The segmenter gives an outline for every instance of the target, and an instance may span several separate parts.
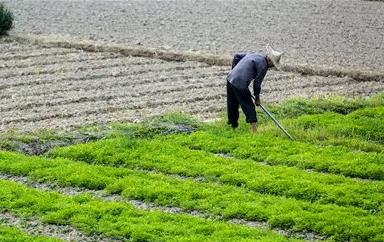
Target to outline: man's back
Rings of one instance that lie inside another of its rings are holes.
[[[267,72],[268,66],[267,60],[265,55],[257,53],[249,53],[245,54],[235,54],[233,68],[228,75],[228,81],[234,86],[239,89],[247,89],[251,81],[255,78],[254,88],[259,89],[262,81],[265,76],[266,72]]]

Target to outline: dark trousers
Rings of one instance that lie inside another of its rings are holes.
[[[241,107],[246,117],[246,123],[252,123],[257,122],[256,112],[255,110],[255,106],[252,100],[251,93],[248,89],[244,90],[240,90],[235,87],[229,82],[227,80],[227,103],[228,123],[234,128],[238,126],[239,112],[239,106]]]

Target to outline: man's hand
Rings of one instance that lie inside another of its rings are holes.
[[[261,101],[260,103],[260,97],[256,97],[255,100],[255,104],[256,106],[260,106]]]

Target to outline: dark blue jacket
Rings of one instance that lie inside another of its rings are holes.
[[[254,94],[255,96],[259,96],[261,89],[261,84],[267,72],[268,66],[266,55],[261,54],[257,53],[239,53],[234,56],[232,64],[232,69],[228,75],[227,79],[232,85],[241,90],[247,89],[251,81],[254,80],[253,84]]]

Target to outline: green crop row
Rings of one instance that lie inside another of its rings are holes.
[[[116,202],[106,202],[95,199],[88,195],[83,195],[71,197],[65,196],[58,193],[45,192],[23,186],[12,182],[0,180],[0,207],[26,217],[34,216],[46,223],[66,225],[68,224],[77,228],[88,234],[102,234],[109,237],[135,241],[248,241],[254,240],[273,241],[284,241],[288,239],[269,231],[244,227],[244,226],[228,224],[220,221],[211,221],[186,215],[167,214],[162,212],[156,211],[151,212],[139,210],[134,208],[130,205]]]
[[[223,157],[219,157],[209,152],[202,150],[192,150],[182,145],[187,144],[194,147],[203,147],[209,151],[229,153],[231,146],[226,144],[232,141],[231,145],[237,145],[241,142],[245,146],[240,140],[248,138],[250,143],[256,140],[253,136],[231,137],[219,138],[214,134],[199,131],[191,135],[183,135],[159,137],[150,140],[142,139],[137,140],[113,139],[56,149],[51,155],[58,157],[66,157],[74,160],[78,160],[93,164],[103,164],[111,166],[120,166],[155,170],[170,174],[186,175],[192,177],[202,176],[209,180],[237,186],[241,186],[259,193],[270,194],[292,197],[296,199],[326,204],[333,203],[343,206],[357,206],[374,212],[379,210],[384,202],[384,182],[378,181],[359,181],[332,174],[323,174],[316,172],[310,173],[294,167],[264,165],[249,159],[230,159]],[[258,137],[264,147],[269,144],[276,144],[268,137]],[[268,160],[272,149],[267,149],[259,156],[264,155],[258,161]],[[281,154],[282,159],[289,156],[280,153],[287,153],[287,149],[280,151],[278,146],[273,148],[278,155]],[[290,145],[289,141],[273,138]],[[258,148],[262,151],[262,147],[256,146],[252,149]],[[383,170],[380,165],[376,165],[379,169]],[[341,160],[337,156],[333,160]],[[350,153],[351,158],[356,154]]]
[[[304,169],[313,169],[320,172],[325,172],[335,174],[339,174],[350,177],[355,177],[369,179],[384,180],[384,169],[383,165],[384,157],[384,153],[351,151],[345,147],[327,146],[319,146],[297,141],[293,142],[284,138],[266,134],[258,136],[254,136],[247,134],[237,136],[234,133],[218,135],[216,130],[210,131],[196,132],[189,136],[180,137],[176,138],[183,144],[192,149],[199,149],[217,153],[228,153],[238,158],[245,159],[251,159],[258,162],[266,162],[271,165],[280,165],[295,166]]]
[[[270,110],[296,139],[302,141],[320,145],[329,145],[340,146],[354,150],[383,152],[384,148],[383,144],[384,140],[383,122],[384,92],[373,97],[365,99],[359,98],[352,100],[348,100],[344,98],[318,99],[293,99],[278,105],[270,106]],[[259,132],[262,136],[265,133],[277,135],[284,137],[282,133],[265,114],[259,111]],[[224,126],[223,122],[220,126]]]
[[[1,224],[1,220],[0,223],[0,241],[5,242],[58,242],[62,240],[47,237],[43,236],[33,236],[26,233],[18,229],[13,227],[9,227]]]
[[[334,113],[326,113],[319,115],[305,115],[293,120],[290,126],[293,126],[295,132],[297,130],[301,132],[299,137],[310,137],[312,133],[319,134],[326,139],[329,137],[354,138],[384,145],[384,106],[381,107],[362,109],[347,115],[343,115]]]
[[[310,99],[306,98],[295,98],[284,102],[280,104],[276,105],[270,107],[270,111],[274,113],[278,119],[285,118],[294,118],[305,115],[319,114],[331,112],[345,115],[353,112],[357,110],[366,108],[379,107],[384,105],[384,92],[383,92],[367,98],[363,98],[359,97],[354,99],[348,99],[344,97],[336,96],[325,98],[314,98]],[[262,119],[268,119],[267,117]]]
[[[305,115],[298,117],[278,120],[289,132],[293,136],[299,141],[321,146],[336,146],[353,151],[375,152],[380,153],[384,152],[384,125],[383,121],[384,106],[380,107],[362,109],[346,115],[330,112],[319,114]],[[259,135],[272,135],[285,138],[284,134],[277,128],[271,120],[265,120],[259,124]],[[223,123],[220,125],[214,124],[215,129],[226,129]],[[259,117],[265,117],[265,115],[259,112]],[[248,130],[248,125],[243,124],[242,126],[246,126]]]
[[[347,240],[352,239],[377,241],[384,232],[381,222],[383,218],[382,209],[374,215],[362,209],[349,206],[343,207],[331,204],[325,205],[270,195],[263,195],[241,187],[205,182],[196,182],[192,179],[180,179],[156,173],[148,173],[121,168],[107,167],[82,163],[64,159],[46,159],[35,157],[29,157],[5,152],[1,152],[0,171],[8,173],[26,175],[43,182],[55,182],[62,185],[83,187],[91,189],[104,189],[111,193],[119,193],[123,196],[132,199],[139,199],[145,201],[154,202],[160,205],[175,206],[188,210],[196,210],[214,215],[219,215],[226,219],[233,218],[242,218],[248,220],[256,220],[267,221],[271,226],[298,231],[313,231],[319,234],[332,236],[335,240]]]
[[[295,166],[304,169],[313,169],[320,172],[325,172],[352,177],[381,180],[384,180],[384,168],[383,170],[384,153],[351,151],[345,147],[327,146],[319,146],[298,141],[293,142],[283,137],[278,137],[268,134],[264,134],[256,137],[248,134],[238,135],[234,133],[221,131],[219,136],[216,130],[207,130],[209,131],[196,132],[189,136],[177,137],[178,141],[192,149],[199,149],[217,153],[228,153],[238,158],[245,159],[250,159],[260,162],[266,162],[272,165],[280,165]]]

